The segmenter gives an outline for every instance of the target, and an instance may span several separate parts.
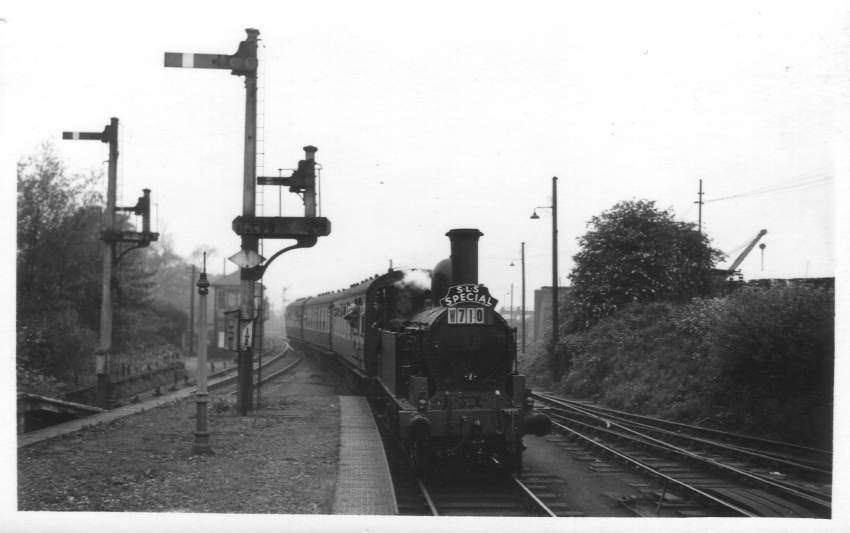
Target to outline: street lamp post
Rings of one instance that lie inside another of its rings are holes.
[[[525,294],[525,242],[521,242],[521,300],[522,346],[522,352],[525,356],[526,336],[526,312],[525,301],[526,303]],[[512,260],[509,266],[514,267],[515,265]]]
[[[555,349],[557,345],[559,336],[558,325],[558,274],[557,217],[557,177],[553,175],[552,182],[552,206],[537,206],[530,218],[537,219],[540,217],[536,214],[536,209],[552,209],[552,315],[553,319],[552,326],[552,333],[553,339],[552,343],[553,357],[553,372],[555,381],[559,378],[560,372],[559,360],[555,354]]]
[[[522,283],[521,293],[522,323],[522,352],[525,356],[526,342],[526,316],[525,273],[525,242],[521,242],[521,261]]]

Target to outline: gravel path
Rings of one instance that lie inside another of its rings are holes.
[[[263,388],[263,407],[243,418],[234,414],[233,396],[212,395],[209,425],[214,456],[191,455],[195,422],[195,403],[190,399],[127,417],[112,423],[93,427],[62,437],[20,449],[18,457],[18,510],[81,511],[124,511],[246,513],[330,513],[336,477],[339,441],[339,405],[335,390],[290,391],[286,384]]]

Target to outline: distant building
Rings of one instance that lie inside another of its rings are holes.
[[[534,291],[534,310],[533,325],[529,336],[529,340],[539,339],[547,329],[551,328],[552,316],[552,286],[544,286]],[[571,292],[571,287],[562,287],[558,287],[559,308],[563,306]],[[559,316],[560,321],[565,317]]]
[[[219,358],[235,355],[235,352],[225,351],[225,312],[238,309],[240,305],[241,285],[240,270],[236,270],[211,282],[210,286],[213,290],[213,301],[212,318],[209,323],[212,327],[211,342],[209,352]],[[255,283],[256,294],[255,303],[259,301],[263,288],[260,283]],[[268,303],[265,299],[264,320],[268,318]]]

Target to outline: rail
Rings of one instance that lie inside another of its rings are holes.
[[[430,493],[424,483],[421,479],[417,478],[416,482],[420,492],[424,499],[430,511],[432,516],[440,516],[438,510],[435,505]]]
[[[520,491],[532,504],[537,510],[545,516],[551,517],[555,517],[559,516],[556,514],[533,493],[523,482],[519,480],[515,474],[513,474],[512,479],[516,486]]]
[[[676,431],[682,430],[709,436],[713,436],[725,441],[730,440],[741,442],[747,442],[753,445],[763,448],[769,447],[809,454],[820,458],[819,462],[831,465],[833,453],[828,450],[792,443],[762,438],[744,434],[726,431],[690,424],[672,421],[650,416],[637,414],[615,409],[567,399],[544,393],[533,393],[532,396],[543,401],[557,401],[591,410],[600,413],[608,413],[636,421],[643,421],[648,424],[655,425]]]
[[[686,483],[679,482],[636,459],[597,442],[560,422],[564,422],[619,439],[623,439],[664,454],[672,454],[725,473],[726,476],[744,480],[749,484],[759,486],[770,491],[791,502],[812,510],[819,516],[829,516],[831,512],[831,504],[823,493],[791,483],[773,480],[735,466],[729,465],[712,458],[703,456],[671,443],[659,439],[621,423],[617,417],[600,415],[593,412],[595,408],[546,395],[538,394],[534,396],[548,404],[557,427],[583,439],[595,447],[600,447],[620,458],[669,483],[673,483],[686,491],[718,504],[722,500]],[[596,426],[570,417],[569,412],[591,420]],[[678,439],[687,437],[677,433],[672,436]],[[736,506],[722,505],[737,512]],[[705,445],[706,438],[697,440]],[[722,447],[723,443],[711,443]],[[650,428],[654,431],[661,431],[657,428]],[[558,408],[561,412],[555,413]]]

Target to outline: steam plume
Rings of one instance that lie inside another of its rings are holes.
[[[408,270],[402,279],[395,283],[395,286],[402,289],[411,286],[416,289],[423,290],[429,290],[430,288],[431,281],[429,272],[425,270]]]

